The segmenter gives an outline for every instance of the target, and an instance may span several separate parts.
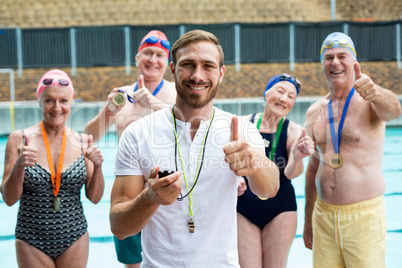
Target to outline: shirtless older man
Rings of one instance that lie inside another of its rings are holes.
[[[397,118],[401,112],[399,100],[394,93],[376,84],[366,75],[361,72],[353,42],[350,37],[342,33],[336,32],[327,36],[322,45],[321,52],[321,62],[323,71],[329,85],[329,94],[312,105],[308,110],[306,116],[306,126],[309,136],[313,138],[317,152],[311,156],[306,173],[306,190],[305,222],[303,238],[306,247],[313,250],[313,267],[385,267],[386,225],[384,200],[385,182],[381,169],[386,121]]]
[[[170,48],[170,44],[165,34],[156,30],[152,30],[141,40],[136,57],[136,62],[140,75],[138,81],[132,85],[113,89],[108,96],[108,100],[97,116],[87,123],[85,127],[85,132],[93,135],[95,140],[101,139],[107,132],[110,127],[115,123],[117,134],[119,139],[125,128],[131,123],[155,111],[173,104],[176,98],[176,92],[174,83],[163,79],[168,63]],[[121,240],[114,238],[117,257],[120,262],[125,264],[125,268],[135,268],[139,267],[142,260],[141,253],[141,249],[140,234]],[[119,99],[115,99],[119,91],[124,94]]]

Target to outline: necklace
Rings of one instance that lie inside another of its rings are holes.
[[[205,144],[215,113],[213,108],[212,113],[210,120],[208,124],[207,130],[204,135],[201,151],[198,161],[193,185],[191,189],[189,189],[187,178],[186,178],[183,160],[180,150],[176,127],[176,118],[174,114],[174,105],[172,111],[172,117],[173,127],[175,138],[175,159],[176,171],[178,170],[176,157],[178,152],[180,160],[184,179],[188,193],[183,196],[180,192],[180,197],[177,198],[178,201],[182,201],[185,197],[189,196],[189,208],[188,221],[189,229],[190,233],[194,233],[195,227],[193,209],[192,211],[193,206],[193,202],[192,197],[193,190],[198,180],[202,166],[204,158],[205,152]]]
[[[347,97],[343,110],[340,121],[337,135],[335,135],[335,131],[333,118],[332,111],[331,99],[330,97],[328,105],[329,121],[330,125],[331,137],[334,148],[335,154],[331,157],[329,165],[334,169],[340,168],[343,162],[343,161],[339,153],[339,149],[341,138],[341,134],[344,122],[350,101],[354,93],[355,89],[353,88],[352,88]]]
[[[66,144],[66,131],[64,128],[62,142],[60,153],[59,160],[57,168],[56,181],[55,178],[55,173],[52,159],[50,147],[47,135],[44,127],[43,120],[40,125],[41,126],[41,130],[42,136],[44,142],[47,155],[48,162],[51,175],[51,179],[54,197],[53,200],[53,210],[55,211],[59,211],[60,209],[60,200],[57,196],[60,188],[61,180],[61,173],[64,159]]]

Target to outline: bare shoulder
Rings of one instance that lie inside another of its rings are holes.
[[[36,124],[36,125],[26,128],[22,130],[17,130],[10,134],[9,139],[11,136],[11,138],[15,136],[15,137],[18,142],[19,139],[22,143],[22,132],[26,138],[28,138],[31,145],[40,142],[38,143],[42,142],[42,136],[41,129],[39,124]]]
[[[11,133],[8,137],[6,145],[6,153],[9,154],[12,152],[16,152],[20,149],[17,148],[21,148],[24,143],[23,134],[25,138],[25,143],[29,143],[31,147],[33,143],[32,140],[36,141],[35,140],[37,135],[33,135],[32,133],[33,133],[32,127],[22,130],[16,130]],[[7,156],[6,159],[7,161]]]
[[[294,122],[289,120],[289,124],[287,134],[288,132],[288,140],[293,141],[291,140],[298,139],[301,135],[301,134],[303,127],[301,125],[297,124]]]
[[[320,111],[328,105],[329,99],[329,94],[326,95],[326,96],[313,103],[307,110],[307,115],[311,115],[316,113]]]
[[[289,119],[288,133],[291,132],[293,133],[294,132],[300,135],[301,133],[301,131],[303,127],[300,125],[290,120]]]
[[[314,103],[307,109],[306,113],[305,126],[309,126],[313,123],[320,121],[325,118],[322,114],[326,112],[326,108],[328,104],[329,100],[329,94]]]
[[[17,145],[22,144],[23,141],[22,136],[22,130],[15,130],[8,136],[7,143],[9,145]]]
[[[83,133],[79,133],[75,131],[72,131],[73,137],[78,138],[80,138],[83,143],[87,143],[88,142],[88,138],[90,134]]]
[[[79,133],[75,131],[70,128],[66,127],[67,139],[69,142],[69,143],[73,145],[74,150],[76,149],[80,151],[81,151],[81,146],[83,149],[87,148],[86,144],[88,143],[88,138],[90,134],[83,133]]]
[[[162,89],[156,96],[156,98],[157,98],[161,101],[168,104],[174,104],[176,100],[176,92],[175,83],[173,82],[168,81],[164,80],[164,85]]]

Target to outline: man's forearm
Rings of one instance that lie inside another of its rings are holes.
[[[160,205],[156,203],[151,199],[147,195],[147,189],[144,189],[135,199],[125,202],[119,203],[112,205],[110,212],[110,218],[111,230],[114,235],[119,239],[123,239],[129,236],[134,235],[140,232],[151,218],[156,211]]]
[[[371,101],[373,109],[380,119],[384,121],[389,121],[396,118],[400,116],[401,112],[401,107],[400,102],[398,98],[393,92],[389,90],[376,85],[379,89],[380,95]]]
[[[271,198],[275,196],[279,188],[279,171],[275,163],[270,160],[265,156],[259,156],[259,161],[261,164],[257,169],[255,173],[249,176],[248,176],[250,188],[253,192],[255,194],[262,198]]]
[[[285,175],[289,180],[297,177],[303,173],[304,168],[303,159],[298,159],[295,157],[290,157],[288,163],[286,166],[284,171]]]
[[[312,216],[313,211],[314,209],[314,205],[316,201],[317,197],[317,191],[315,185],[315,176],[306,172],[305,196],[305,223],[311,226]]]

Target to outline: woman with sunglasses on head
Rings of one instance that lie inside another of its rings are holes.
[[[93,146],[93,139],[91,135],[80,134],[65,125],[70,114],[74,91],[73,84],[67,74],[60,70],[51,70],[43,75],[37,87],[37,98],[43,114],[43,119],[40,123],[22,130],[18,130],[11,133],[7,141],[3,179],[1,186],[1,192],[6,205],[11,206],[20,201],[16,227],[16,254],[19,267],[86,267],[89,248],[89,236],[87,230],[87,223],[80,198],[81,189],[85,184],[85,191],[87,198],[95,204],[99,202],[103,194],[104,186],[104,180],[101,168],[103,160],[100,150]]]
[[[256,124],[264,140],[267,157],[276,163],[280,171],[280,187],[276,197],[269,199],[262,199],[252,193],[248,186],[247,178],[243,178],[238,188],[238,202],[237,206],[238,216],[238,245],[240,266],[244,268],[251,267],[286,267],[289,250],[296,233],[297,221],[297,207],[294,189],[290,180],[302,174],[303,170],[303,158],[313,154],[314,145],[310,137],[306,135],[306,129],[286,118],[294,104],[301,87],[300,81],[286,73],[273,76],[269,81],[264,92],[265,102],[265,110],[261,113],[253,114],[248,116],[250,121]]]

